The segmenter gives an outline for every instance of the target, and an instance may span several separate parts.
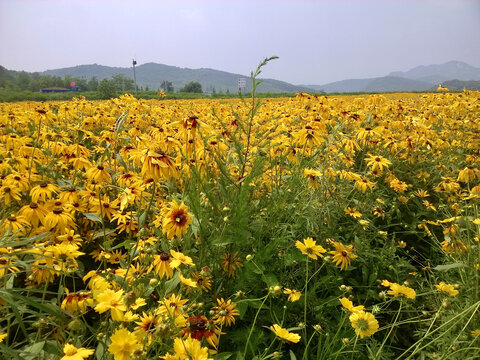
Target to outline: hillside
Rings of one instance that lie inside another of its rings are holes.
[[[251,87],[248,76],[237,74],[206,68],[196,69],[184,68],[154,63],[147,63],[136,67],[136,73],[137,83],[139,87],[148,87],[155,90],[159,89],[160,85],[163,81],[171,81],[176,91],[189,82],[194,81],[201,83],[204,92],[229,92],[234,93],[238,91],[238,78],[245,78],[247,81],[246,92],[250,91]],[[110,77],[116,74],[121,74],[133,79],[133,68],[110,67],[94,64],[92,65],[83,65],[72,67],[45,71],[41,74],[56,76],[64,76],[68,75],[76,77],[82,77],[89,78],[94,76],[99,80]],[[264,79],[258,90],[260,92],[287,92],[314,91],[310,88],[300,86],[296,86],[282,81],[270,79]]]
[[[328,93],[337,92],[380,92],[403,91],[419,91],[436,90],[438,84],[442,84],[446,85],[448,81],[468,81],[480,80],[480,69],[459,61],[451,61],[443,64],[431,65],[425,66],[421,65],[404,72],[398,71],[392,72],[386,76],[374,78],[360,79],[348,79],[334,82],[322,85],[307,85],[316,90],[322,90]],[[477,85],[471,83],[465,84],[467,89]],[[457,84],[452,86],[452,90],[456,89]],[[463,89],[463,84],[460,90]]]
[[[405,91],[423,91],[431,89],[433,84],[420,81],[401,78],[397,77],[387,76],[385,77],[363,79],[352,79],[344,80],[323,85],[310,85],[308,86],[318,91],[324,91],[328,93],[341,92],[382,92]]]
[[[457,61],[451,61],[446,63],[426,66],[421,65],[404,72],[398,71],[390,73],[389,76],[399,77],[429,82],[436,84],[438,84],[448,80],[454,80],[454,79],[467,81],[468,80],[480,80],[480,69],[463,62]]]

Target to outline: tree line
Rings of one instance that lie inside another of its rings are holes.
[[[45,75],[38,73],[30,73],[23,71],[12,71],[0,66],[0,88],[7,89],[13,91],[28,91],[37,92],[42,89],[54,87],[69,88],[72,81],[79,87],[81,91],[97,91],[106,92],[129,91],[134,91],[135,87],[134,80],[121,74],[117,74],[109,78],[99,80],[94,76],[89,79],[76,77],[68,75],[63,77],[57,76]],[[202,93],[202,85],[198,82],[193,81],[178,90],[181,92]],[[175,92],[172,82],[163,80],[157,90],[162,90],[167,93]],[[139,87],[138,90],[150,91],[149,86],[144,87]]]

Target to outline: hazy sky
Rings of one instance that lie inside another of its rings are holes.
[[[134,56],[139,64],[150,62],[193,68],[207,67],[247,75],[263,58],[274,55],[281,57],[264,68],[262,76],[299,84],[321,84],[342,79],[381,76],[396,70],[404,71],[418,65],[437,64],[452,60],[460,60],[480,68],[480,0],[429,1],[411,0],[346,1],[226,0],[169,1],[165,0],[0,0],[0,65],[15,70],[37,71],[93,63],[110,66],[129,67]]]

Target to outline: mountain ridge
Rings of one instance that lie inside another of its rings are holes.
[[[480,69],[460,61],[453,60],[442,64],[420,65],[406,71],[394,71],[382,77],[378,77],[361,79],[347,79],[333,82],[321,85],[305,85],[318,91],[324,91],[328,93],[337,92],[374,92],[397,91],[430,91],[442,83],[455,80],[460,81],[464,81],[467,87],[473,83],[469,81],[480,80]]]
[[[249,76],[208,68],[192,69],[150,62],[135,67],[136,73],[137,83],[139,87],[148,87],[156,90],[160,88],[160,84],[164,81],[171,81],[176,91],[189,82],[193,81],[197,81],[201,83],[204,92],[232,92],[234,93],[238,91],[238,79],[243,78],[247,79],[245,91],[251,91],[251,85],[248,80]],[[95,64],[86,64],[73,67],[47,70],[39,74],[46,75],[59,76],[90,77],[94,76],[99,80],[118,74],[133,78],[133,68],[111,67]],[[261,79],[263,80],[259,87],[259,92],[289,92],[314,91],[313,89],[303,86],[299,86],[288,83],[284,81],[273,79]]]

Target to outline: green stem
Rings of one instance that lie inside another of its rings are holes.
[[[250,329],[246,344],[245,345],[243,358],[245,359],[247,358],[246,356],[250,339],[259,314],[264,304],[268,298],[269,296],[269,294],[268,294],[264,297],[263,301],[260,306],[255,315],[253,323]]]

